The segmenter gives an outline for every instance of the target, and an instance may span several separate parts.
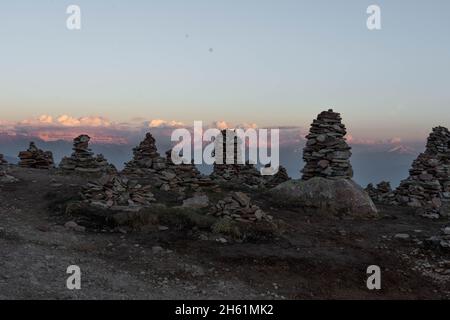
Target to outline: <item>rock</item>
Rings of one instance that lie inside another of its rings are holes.
[[[280,185],[271,190],[271,194],[279,199],[283,202],[295,207],[303,207],[317,210],[322,214],[341,217],[342,216],[366,218],[373,218],[378,217],[378,210],[366,192],[358,185],[353,181],[349,179],[327,179],[319,177],[315,177],[307,180],[291,180]]]
[[[402,240],[408,240],[410,239],[410,235],[408,234],[398,233],[400,234],[396,234],[394,237],[395,239]]]
[[[164,252],[164,249],[160,246],[153,246],[152,249],[152,253],[155,254],[159,254]]]
[[[238,202],[242,207],[246,207],[248,206],[250,202],[250,198],[245,194],[241,192],[235,192],[233,193],[232,194],[232,198]]]
[[[440,216],[445,217],[445,218],[450,217],[450,200],[445,199],[444,201],[443,199],[442,205],[439,209],[439,212]]]
[[[427,243],[432,246],[440,249],[445,251],[450,250],[450,227],[446,227],[440,235],[429,237],[431,238],[426,239],[426,243]]]
[[[444,230],[444,234],[446,235],[450,235],[450,227],[446,227]]]
[[[85,227],[79,225],[74,221],[70,221],[66,223],[65,223],[64,227],[67,229],[74,230],[79,232],[83,232],[85,231]]]
[[[2,170],[0,167],[0,183],[5,184],[12,183],[20,181],[19,180],[12,176],[8,174],[6,170]]]
[[[311,125],[310,132],[306,137],[307,141],[306,145],[303,151],[303,158],[305,165],[302,171],[302,180],[308,180],[314,177],[322,177],[334,179],[351,179],[353,176],[353,171],[350,163],[351,149],[347,144],[345,139],[346,131],[345,125],[341,123],[341,118],[339,113],[335,113],[330,109],[319,114],[317,118]]]
[[[191,198],[184,200],[183,203],[182,207],[193,208],[197,209],[204,208],[209,206],[209,198],[205,195],[198,195]]]
[[[48,151],[44,151],[37,148],[34,142],[30,142],[28,150],[20,152],[18,156],[20,158],[19,165],[21,167],[27,168],[46,169],[50,169],[54,167],[54,163],[53,156],[52,152]]]

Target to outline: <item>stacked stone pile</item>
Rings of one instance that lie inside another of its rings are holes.
[[[211,208],[210,214],[220,217],[228,217],[234,220],[242,222],[247,222],[268,221],[272,220],[272,216],[268,215],[257,206],[251,203],[251,199],[245,194],[241,192],[232,192],[230,195],[222,200],[219,200],[216,205]]]
[[[255,167],[255,166],[247,161],[244,162],[241,147],[242,141],[238,138],[236,133],[232,130],[223,130],[220,135],[216,138],[215,146],[215,154],[216,160],[211,177],[214,180],[224,182],[228,181],[240,185],[246,185],[252,187],[256,187],[263,186],[266,181],[264,177]],[[233,152],[227,152],[227,150],[233,150]],[[220,154],[220,148],[222,151]]]
[[[341,117],[339,113],[335,113],[330,109],[319,114],[316,120],[311,124],[310,133],[306,136],[307,140],[306,146],[304,149],[303,158],[306,164],[302,172],[303,173],[302,180],[308,180],[314,177],[322,177],[330,179],[339,179],[344,178],[349,179],[353,177],[353,171],[350,163],[351,149],[346,142],[345,138],[346,132],[345,125],[341,123]]]
[[[435,127],[428,138],[425,152],[419,155],[418,158],[414,161],[410,170],[410,176],[401,182],[400,186],[395,191],[397,203],[414,207],[429,209],[439,212],[443,215],[447,214],[441,210],[446,210],[450,201],[450,133],[446,127]]]
[[[94,154],[89,147],[90,136],[86,135],[81,135],[74,139],[73,144],[74,143],[72,156],[63,158],[61,162],[59,167],[64,171],[70,172],[74,172],[86,174],[112,174],[117,172],[115,167],[106,160],[103,155],[94,156]]]
[[[4,159],[4,155],[2,154],[0,154],[0,165],[5,165],[9,163]]]
[[[164,191],[175,191],[183,195],[186,186],[195,189],[199,187],[200,174],[194,164],[182,164],[178,165],[174,164],[171,158],[171,150],[166,152],[166,158],[161,157],[156,148],[155,140],[151,134],[147,132],[145,139],[137,147],[133,149],[133,159],[126,164],[122,174],[139,179],[144,179],[156,187]]]
[[[105,176],[95,182],[90,182],[82,189],[82,197],[92,205],[104,208],[114,209],[137,208],[149,206],[153,202],[155,201],[154,195],[150,192],[151,187],[140,185],[137,181],[128,179],[117,175],[113,175],[109,176]]]
[[[291,179],[288,174],[286,168],[280,165],[276,174],[272,175],[264,176],[264,177],[266,181],[266,187],[271,188],[275,187],[280,184],[290,180]],[[270,168],[270,164],[268,164],[264,167],[269,168]]]
[[[150,172],[155,172],[158,170],[165,169],[165,159],[161,157],[157,150],[155,140],[151,134],[152,133],[147,133],[144,140],[138,146],[133,149],[133,160],[125,164],[125,168],[123,172],[127,174],[138,174],[136,175],[144,174]]]
[[[198,186],[199,180],[209,180],[208,178],[202,177],[199,171],[193,163],[187,164],[183,163],[178,165],[173,162],[172,157],[172,150],[168,150],[166,153],[166,160],[167,170],[169,170],[175,174],[179,184],[182,185],[189,185],[192,187]]]
[[[365,190],[374,201],[381,203],[389,203],[395,200],[395,195],[391,187],[390,182],[384,181],[382,181],[374,187],[372,183],[367,186]]]
[[[130,162],[126,163],[123,172],[124,174],[142,177],[154,174],[156,175],[159,171],[166,169],[166,161],[157,151],[155,140],[151,134],[152,133],[147,133],[144,140],[138,146],[133,149],[133,158]]]
[[[48,151],[44,151],[37,148],[34,142],[31,142],[29,146],[28,150],[20,152],[18,156],[20,157],[19,166],[21,167],[28,168],[45,169],[49,169],[54,167],[54,163],[53,156],[52,152]]]

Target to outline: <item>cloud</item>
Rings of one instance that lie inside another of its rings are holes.
[[[229,129],[233,127],[230,124],[225,121],[214,121],[211,126],[212,128],[216,128],[220,130]]]
[[[156,128],[179,127],[183,127],[184,125],[184,123],[183,122],[175,121],[176,120],[168,121],[160,119],[153,119],[155,120],[151,120],[148,125],[149,128]]]
[[[50,124],[53,123],[53,117],[48,115],[41,115],[39,118],[39,122],[44,123]]]
[[[118,123],[101,116],[74,117],[66,114],[55,116],[45,114],[36,118],[16,122],[0,120],[0,135],[9,136],[36,137],[46,141],[55,141],[60,140],[71,141],[75,137],[81,134],[88,134],[92,137],[93,141],[97,140],[105,143],[118,144],[134,143],[142,139],[145,133],[149,131],[158,139],[169,140],[174,128],[186,128],[193,134],[193,123],[187,125],[180,121],[174,120],[134,118],[129,122]],[[203,125],[203,129],[216,128],[221,130],[238,128],[247,129],[251,128],[280,129],[280,147],[293,148],[301,150],[304,145],[308,130],[303,127],[289,126],[282,126],[260,127],[254,123],[233,124],[224,120],[219,120]],[[347,138],[348,143],[353,146],[373,150],[389,150],[397,146],[405,146],[402,138],[398,137],[382,140],[359,138],[348,133]],[[423,146],[423,140],[418,145]],[[410,141],[407,145],[414,143]]]
[[[64,126],[69,127],[107,127],[111,126],[111,122],[105,118],[97,116],[92,116],[76,118],[67,115],[63,115],[57,118],[57,123]]]

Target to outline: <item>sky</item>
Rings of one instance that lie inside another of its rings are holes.
[[[65,114],[69,120],[90,119],[118,123],[142,120],[164,120],[168,122],[192,124],[195,119],[208,123],[221,120],[233,123],[255,123],[261,126],[292,126],[307,127],[320,111],[331,107],[341,113],[352,136],[362,140],[385,139],[423,140],[435,125],[450,126],[450,2],[446,0],[421,1],[413,0],[347,0],[281,1],[251,0],[206,1],[70,0],[17,0],[0,3],[0,122],[19,122],[28,119],[58,119]],[[72,4],[80,5],[82,15],[82,30],[70,32],[66,27],[66,8]],[[381,7],[382,30],[370,31],[366,28],[367,7],[374,3]]]

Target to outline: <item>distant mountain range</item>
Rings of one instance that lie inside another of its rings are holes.
[[[416,150],[410,147],[402,145],[400,145],[394,147],[387,152],[392,153],[393,153],[405,155],[416,155]]]

